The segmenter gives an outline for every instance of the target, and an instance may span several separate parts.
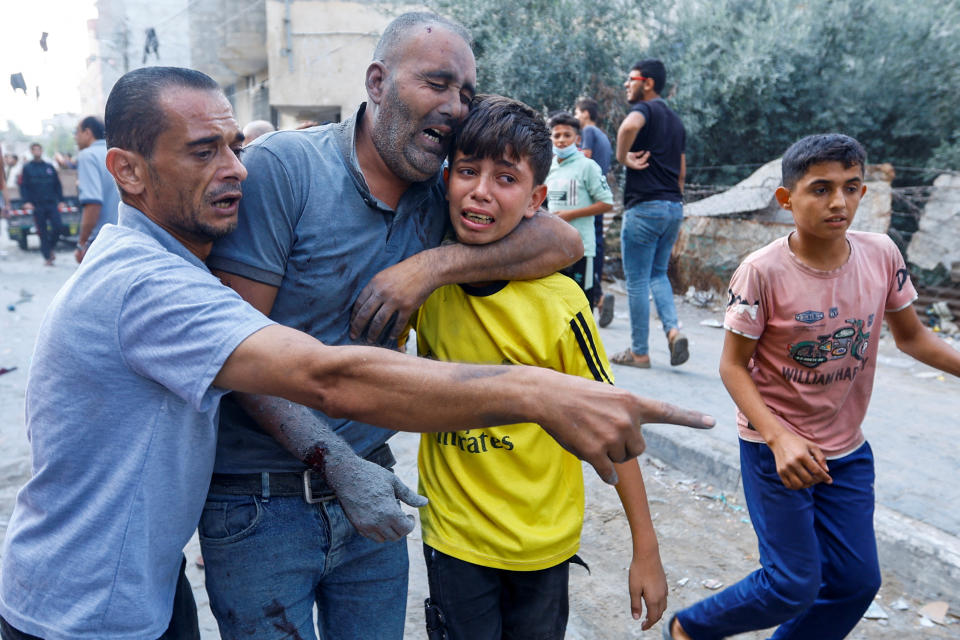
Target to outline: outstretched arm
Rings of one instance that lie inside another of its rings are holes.
[[[549,275],[579,260],[583,254],[582,243],[578,232],[552,214],[543,212],[523,221],[514,231],[495,243],[479,246],[454,243],[423,251],[378,273],[361,291],[354,305],[351,323],[351,338],[355,340],[365,336],[368,343],[382,342],[384,330],[389,327],[389,339],[396,339],[414,310],[418,308],[434,290],[446,284],[478,282],[493,280],[525,280]]]
[[[632,617],[638,621],[642,613],[641,599],[646,606],[646,616],[642,624],[642,630],[646,630],[653,626],[662,616],[666,608],[668,588],[660,557],[658,544],[650,513],[642,474],[636,459],[616,466],[619,480],[616,487],[629,524],[633,545],[633,553],[629,571],[629,587]]]
[[[455,364],[422,359],[375,347],[327,346],[305,334],[276,324],[252,334],[230,355],[214,382],[219,387],[251,393],[279,396],[320,410],[328,416],[349,418],[370,424],[416,432],[449,430],[450,425],[472,428],[527,422],[538,423],[569,451],[592,464],[606,482],[616,483],[614,464],[636,457],[646,447],[639,427],[648,422],[672,423],[699,428],[712,428],[714,418],[643,397],[604,384],[535,367]]]
[[[786,429],[766,405],[750,375],[747,366],[755,350],[757,341],[727,330],[724,343],[719,370],[720,376],[731,397],[768,445],[774,454],[778,474],[786,487],[792,489],[806,488],[820,482],[832,483],[826,459],[819,447]]]
[[[914,308],[910,305],[899,311],[886,313],[885,318],[892,333],[897,346],[901,351],[924,363],[955,376],[960,376],[960,353],[938,337],[928,328],[921,323]]]

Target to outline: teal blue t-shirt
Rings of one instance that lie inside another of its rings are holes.
[[[612,192],[598,164],[578,151],[561,163],[554,157],[546,182],[548,189],[548,209],[555,214],[561,211],[586,207],[597,202],[613,203]],[[577,218],[570,222],[580,233],[584,247],[584,255],[588,257],[596,256],[596,245],[594,216]]]

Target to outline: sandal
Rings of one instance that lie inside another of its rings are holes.
[[[677,366],[686,362],[689,357],[688,340],[684,334],[678,332],[669,342],[670,356],[670,362],[671,366]]]
[[[634,357],[632,350],[628,348],[623,351],[615,354],[610,359],[611,363],[643,369],[648,369],[652,367],[649,359],[645,361],[637,361]]]

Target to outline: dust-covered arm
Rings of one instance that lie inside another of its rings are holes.
[[[583,254],[582,242],[578,231],[552,214],[542,212],[521,222],[515,230],[497,242],[480,246],[452,243],[423,251],[378,273],[361,291],[353,307],[351,323],[351,337],[356,340],[364,336],[369,343],[381,342],[381,334],[389,328],[389,339],[396,339],[411,315],[435,289],[447,284],[477,282],[493,280],[525,280],[549,275],[579,260]]]
[[[410,489],[391,471],[356,455],[351,446],[339,436],[312,411],[303,406],[278,397],[239,393],[234,395],[242,408],[267,432],[298,458],[322,475],[337,497],[347,517],[360,534],[377,542],[398,540],[412,531],[415,523],[413,516],[403,513],[398,501],[417,507],[426,506],[427,500]]]

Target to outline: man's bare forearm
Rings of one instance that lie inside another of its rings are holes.
[[[78,233],[78,244],[82,245],[86,245],[98,221],[102,206],[101,204],[92,203],[88,203],[83,205],[80,227]]]
[[[467,245],[455,243],[428,250],[418,255],[424,262],[424,273],[430,273],[437,287],[447,284],[478,282],[493,280],[524,280],[546,276],[562,269],[579,260],[583,254],[583,247],[578,231],[552,214],[543,212],[523,221],[515,230],[497,242],[480,246]]]

